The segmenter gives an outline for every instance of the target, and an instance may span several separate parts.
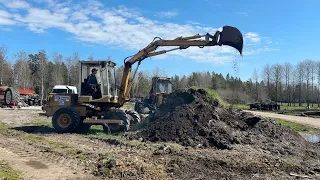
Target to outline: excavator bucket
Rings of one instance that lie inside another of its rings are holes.
[[[243,45],[243,38],[242,34],[237,28],[230,26],[224,26],[222,32],[220,32],[220,38],[218,44],[219,45],[228,45],[238,50],[241,55],[242,55]]]

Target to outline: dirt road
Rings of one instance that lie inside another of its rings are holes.
[[[263,117],[276,118],[281,119],[298,123],[308,125],[310,125],[316,128],[319,128],[320,130],[320,118],[302,117],[298,116],[286,115],[273,113],[257,111],[251,111],[245,110],[246,112],[250,112],[256,115],[263,116]]]

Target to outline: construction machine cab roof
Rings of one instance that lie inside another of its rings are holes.
[[[78,86],[80,96],[88,96],[87,85],[88,76],[91,74],[92,69],[97,69],[96,78],[101,90],[101,94],[102,98],[107,97],[113,97],[117,96],[116,82],[115,77],[115,69],[116,63],[112,61],[108,60],[104,61],[79,61],[79,82]]]

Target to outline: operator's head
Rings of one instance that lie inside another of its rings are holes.
[[[97,69],[95,68],[94,67],[91,71],[93,75],[94,74],[95,75],[97,73]]]

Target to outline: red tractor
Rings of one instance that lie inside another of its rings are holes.
[[[34,90],[24,89],[17,89],[12,87],[4,86],[0,86],[0,104],[5,105],[18,105],[19,102],[23,104],[23,105],[27,105],[31,106],[36,105],[40,105],[40,98],[38,94],[37,93],[36,95]]]

